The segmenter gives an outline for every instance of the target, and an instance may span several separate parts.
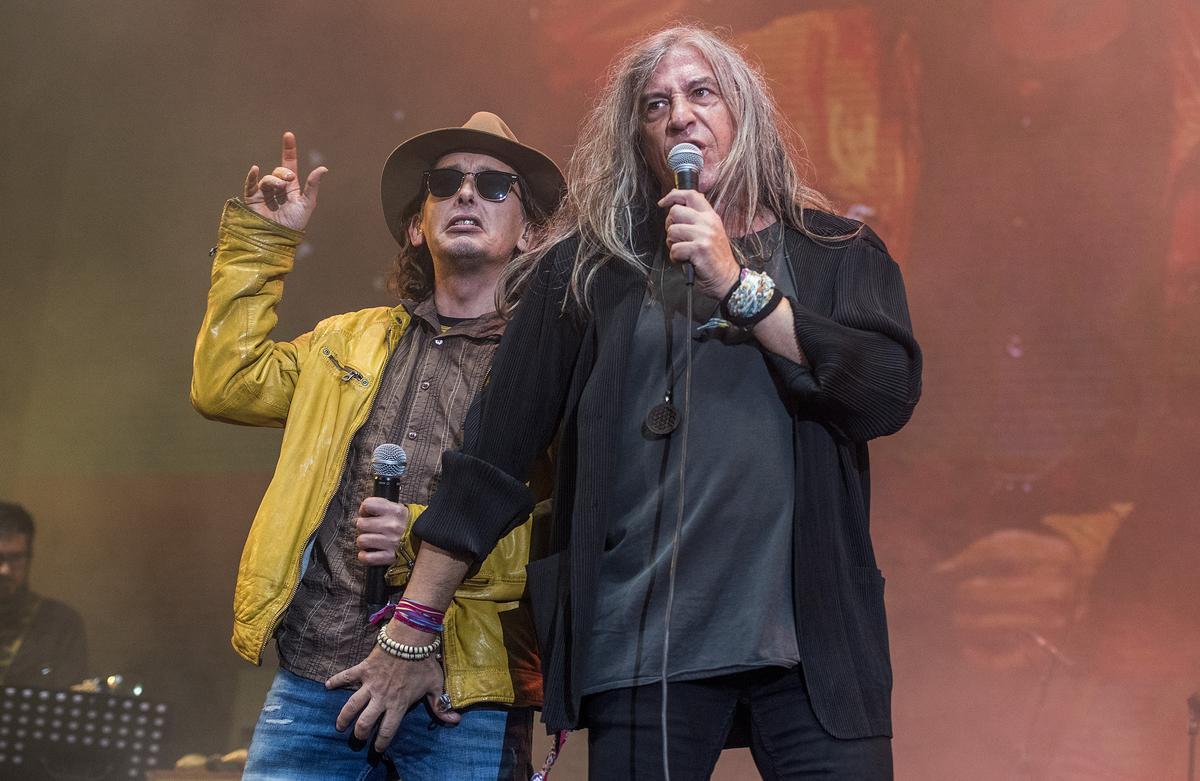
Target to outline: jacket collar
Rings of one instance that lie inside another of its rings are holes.
[[[459,335],[478,339],[499,338],[503,333],[508,322],[496,312],[492,312],[451,327],[443,332],[447,335]],[[432,333],[442,333],[443,329],[438,316],[435,299],[432,295],[419,302],[405,298],[393,311],[400,310],[405,320],[409,320]]]

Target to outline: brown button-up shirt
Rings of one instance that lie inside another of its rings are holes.
[[[369,613],[364,599],[366,566],[357,560],[355,520],[360,503],[373,493],[371,459],[375,447],[388,442],[402,445],[409,459],[400,484],[400,502],[426,504],[438,486],[442,451],[461,447],[463,423],[469,406],[483,385],[506,322],[495,313],[443,328],[432,297],[420,303],[402,302],[411,315],[411,323],[382,374],[374,404],[363,427],[354,435],[343,475],[318,530],[302,580],[276,635],[282,667],[302,677],[320,681],[362,661],[373,648],[377,629],[367,624]]]

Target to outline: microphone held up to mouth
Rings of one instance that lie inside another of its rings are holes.
[[[667,159],[668,166],[674,174],[675,185],[676,189],[685,190],[694,190],[698,188],[700,175],[703,165],[703,157],[701,151],[696,145],[689,143],[681,143],[674,146],[668,154]]]
[[[668,166],[674,174],[675,188],[681,190],[694,190],[698,189],[701,170],[703,166],[703,157],[701,151],[696,145],[686,142],[675,145],[667,155]],[[694,266],[689,262],[685,262],[683,266],[686,282],[690,287],[694,282]]]

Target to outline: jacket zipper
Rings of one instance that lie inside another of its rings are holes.
[[[343,382],[356,382],[365,387],[369,384],[364,375],[359,371],[351,366],[342,364],[338,360],[327,347],[322,347],[321,351],[329,360],[337,370],[343,372],[340,378]],[[389,358],[390,356],[390,345],[389,347]]]
[[[282,620],[283,616],[298,590],[302,576],[299,569],[303,556],[297,563],[297,574],[296,581],[282,609],[277,612],[269,625],[268,630],[258,650],[258,660],[260,665],[267,646]],[[339,475],[345,470],[354,436],[365,422],[371,411],[381,383],[377,381],[372,391],[361,420],[357,421],[352,430],[338,471]],[[327,347],[322,347],[322,352],[339,370],[343,371],[342,381],[348,382],[356,379],[365,387],[368,383],[360,371],[340,364]],[[318,518],[324,518],[333,495],[337,489],[336,483],[324,503]],[[389,331],[388,343],[383,365],[385,368],[390,359],[394,348]],[[320,520],[308,535],[303,549],[306,550],[319,530]],[[376,378],[381,378],[381,371]],[[402,332],[396,341],[403,336]]]

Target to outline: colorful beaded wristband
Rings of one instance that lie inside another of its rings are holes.
[[[397,602],[397,607],[403,607],[416,613],[418,613],[436,622],[443,622],[445,613],[419,603],[406,597],[401,597]]]
[[[433,634],[441,634],[444,630],[444,613],[420,604],[405,598],[401,598],[396,602],[393,618],[413,628]]]
[[[369,617],[369,623],[373,625],[396,618],[409,626],[434,634],[441,634],[444,630],[444,612],[438,611],[405,598],[400,598],[394,602],[390,602]]]

